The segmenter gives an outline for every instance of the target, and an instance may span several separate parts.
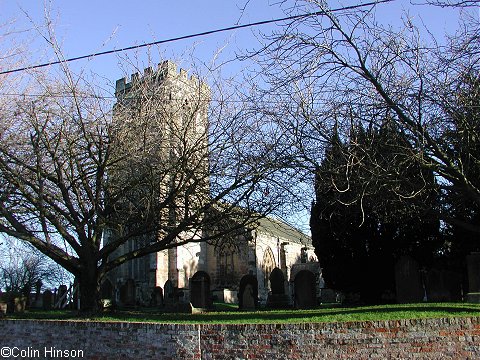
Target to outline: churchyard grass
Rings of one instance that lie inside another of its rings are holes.
[[[12,314],[7,318],[23,319],[81,320],[92,321],[115,321],[138,322],[180,323],[197,324],[203,323],[228,324],[282,323],[344,322],[349,321],[370,321],[450,317],[480,316],[480,304],[464,303],[418,303],[416,304],[396,304],[369,306],[346,307],[335,305],[326,305],[310,310],[294,310],[290,309],[278,310],[238,311],[236,307],[226,304],[217,304],[217,309],[211,312],[196,314],[174,313],[162,313],[156,309],[119,310],[109,312],[92,317],[79,316],[75,313],[67,311],[30,311],[20,314]]]

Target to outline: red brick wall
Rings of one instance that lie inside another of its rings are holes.
[[[480,317],[464,318],[339,323],[299,324],[217,325],[173,325],[138,323],[121,323],[58,321],[0,320],[0,344],[3,357],[10,351],[19,358],[26,353],[31,358],[49,359],[49,350],[68,351],[72,358],[99,359],[307,359],[410,359],[480,359]]]

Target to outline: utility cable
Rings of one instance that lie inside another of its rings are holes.
[[[1,75],[41,68],[43,67],[85,59],[132,50],[150,46],[172,42],[224,32],[263,25],[278,22],[317,16],[322,16],[330,13],[348,10],[352,10],[394,1],[395,0],[378,0],[380,1],[375,1],[338,8],[326,11],[320,11],[299,15],[295,15],[277,19],[260,21],[241,25],[237,25],[213,30],[176,37],[137,45],[130,46],[118,49],[114,49],[90,54],[70,58],[63,60],[59,60],[41,64],[28,66],[20,68],[1,71],[0,74]]]

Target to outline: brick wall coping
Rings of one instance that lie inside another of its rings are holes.
[[[124,326],[141,327],[146,326],[175,328],[177,329],[198,328],[198,327],[224,330],[245,328],[246,330],[251,329],[288,329],[293,327],[304,330],[329,328],[332,329],[350,329],[373,328],[392,328],[422,326],[435,326],[443,327],[446,325],[475,325],[480,324],[480,316],[454,316],[450,317],[428,318],[389,320],[361,321],[323,322],[317,322],[309,323],[305,322],[291,323],[247,323],[243,324],[197,323],[193,324],[179,323],[169,323],[141,321],[103,321],[75,319],[64,320],[44,319],[0,319],[0,322],[29,322],[41,324],[62,325],[70,324],[76,326],[83,324],[100,326],[119,325]]]

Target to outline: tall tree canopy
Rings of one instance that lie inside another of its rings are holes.
[[[315,185],[316,198],[312,207],[311,220],[312,238],[323,269],[324,276],[328,286],[344,291],[361,293],[363,301],[379,302],[383,293],[394,292],[394,274],[393,267],[396,258],[402,255],[413,255],[424,260],[431,259],[441,246],[438,223],[431,210],[437,207],[436,183],[432,172],[424,169],[410,157],[408,144],[402,138],[392,122],[387,120],[380,129],[352,129],[349,139],[342,142],[336,132],[321,164],[317,169]]]

